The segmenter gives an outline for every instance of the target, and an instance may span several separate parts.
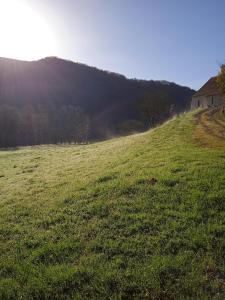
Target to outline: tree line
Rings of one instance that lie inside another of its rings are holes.
[[[32,107],[25,107],[21,109],[17,109],[11,106],[4,105],[0,107],[0,147],[3,148],[29,145],[67,143],[82,143],[87,142],[89,130],[89,119],[79,107],[67,106],[63,106],[59,108],[43,109],[36,110]]]
[[[76,143],[85,143],[92,140],[106,139],[109,131],[111,136],[120,135],[125,135],[134,132],[141,132],[162,122],[170,117],[173,112],[173,106],[162,92],[158,91],[156,94],[146,93],[139,99],[141,105],[137,109],[137,114],[135,119],[129,118],[119,122],[112,129],[107,123],[103,124],[101,120],[98,127],[94,119],[92,120],[81,108],[70,105],[43,107],[24,106],[21,108],[5,105],[0,106],[0,148],[4,148],[20,146],[47,144]],[[157,98],[157,102],[153,101]]]

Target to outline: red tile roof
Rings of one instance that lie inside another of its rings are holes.
[[[221,95],[221,92],[217,84],[217,80],[216,82],[217,76],[210,78],[193,96],[193,97],[206,96]]]

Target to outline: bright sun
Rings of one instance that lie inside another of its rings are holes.
[[[48,23],[23,0],[0,0],[0,56],[27,60],[31,60],[53,55],[55,55],[57,50],[56,41]]]

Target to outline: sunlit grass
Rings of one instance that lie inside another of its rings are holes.
[[[194,114],[190,113],[172,120],[159,128],[146,133],[90,145],[52,146],[26,147],[13,151],[0,151],[0,235],[1,239],[0,286],[0,298],[5,299],[172,299],[225,299],[225,155],[222,137],[218,148],[217,139],[206,132],[199,133]],[[207,126],[215,126],[207,118]],[[152,178],[158,181],[154,184],[150,183]]]

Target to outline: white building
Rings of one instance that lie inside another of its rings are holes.
[[[216,81],[217,77],[212,77],[193,95],[191,105],[191,109],[194,109],[199,107],[204,108],[213,107],[217,107],[221,105],[224,101],[221,93]]]

